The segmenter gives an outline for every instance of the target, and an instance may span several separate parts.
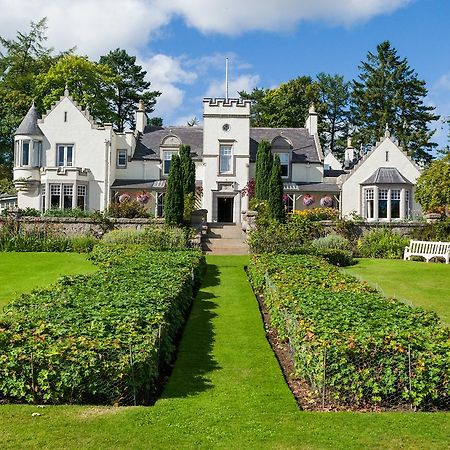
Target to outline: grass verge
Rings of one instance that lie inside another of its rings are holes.
[[[0,448],[105,449],[189,449],[196,448],[255,449],[383,449],[387,448],[422,449],[446,449],[450,432],[450,414],[442,413],[313,413],[299,411],[266,339],[257,303],[248,283],[243,267],[249,260],[244,256],[212,256],[207,258],[208,270],[201,289],[196,299],[181,342],[175,368],[161,398],[154,406],[122,408],[63,406],[40,408],[29,406],[7,405],[0,406],[1,423]],[[32,418],[33,411],[43,415]]]
[[[372,259],[358,259],[356,265],[342,269],[346,272],[364,280],[376,287],[388,297],[393,297],[411,304],[436,312],[444,323],[450,324],[450,265],[435,263],[428,263],[398,260]]]
[[[0,309],[10,301],[21,293],[29,292],[33,289],[40,287],[44,287],[56,281],[60,276],[65,275],[90,273],[96,270],[95,266],[87,260],[86,254],[70,253],[61,253],[5,252],[0,252]]]

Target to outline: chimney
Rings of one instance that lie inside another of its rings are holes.
[[[305,126],[308,131],[309,131],[310,135],[314,135],[318,133],[318,115],[316,111],[315,110],[314,104],[311,104],[310,108],[309,109],[309,113]]]
[[[344,160],[346,162],[352,162],[355,160],[356,154],[355,150],[352,145],[351,137],[348,137],[347,142],[347,148],[345,149]]]
[[[141,100],[140,99],[138,108],[136,112],[136,131],[143,133],[146,125],[147,125],[147,116],[145,110],[145,106],[143,100]]]

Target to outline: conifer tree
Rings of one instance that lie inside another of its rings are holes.
[[[185,195],[191,193],[195,193],[195,164],[192,159],[190,145],[180,145],[179,153],[181,169],[183,184],[183,191]]]
[[[165,199],[165,222],[169,225],[179,225],[183,223],[184,201],[183,184],[181,171],[180,158],[178,155],[173,155],[172,158],[167,183],[167,187]]]
[[[270,176],[269,183],[269,211],[271,218],[272,218],[280,222],[284,222],[284,215],[283,192],[283,185],[281,173],[281,166],[280,159],[278,154],[276,154],[273,159],[273,163]]]
[[[409,66],[406,58],[399,58],[396,49],[392,47],[388,40],[378,45],[375,53],[368,52],[367,59],[361,63],[359,79],[353,81],[351,116],[352,125],[354,129],[353,140],[356,145],[362,144],[369,147],[373,145],[383,136],[386,124],[399,142],[415,161],[425,163],[430,161],[432,157],[430,152],[437,144],[429,142],[434,132],[429,129],[430,123],[440,117],[434,114],[435,107],[424,105],[424,100],[428,92],[425,81],[419,79],[417,73]]]
[[[269,181],[272,168],[273,160],[271,152],[271,144],[267,141],[263,140],[259,143],[257,152],[256,163],[256,167],[255,180],[256,184],[255,191],[255,197],[259,200],[269,200]]]

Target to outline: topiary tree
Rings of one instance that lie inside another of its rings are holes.
[[[431,212],[436,211],[449,214],[450,198],[450,154],[440,159],[435,161],[426,169],[423,172],[417,181],[415,193],[415,198],[425,212]]]
[[[185,195],[191,193],[195,193],[195,164],[192,159],[190,145],[180,145],[179,153],[181,170],[183,185],[183,191]]]
[[[271,218],[272,218],[280,222],[284,222],[284,218],[283,189],[283,185],[281,171],[281,165],[279,155],[276,154],[273,159],[272,168],[269,183],[269,211]]]
[[[179,225],[183,223],[184,201],[183,181],[182,176],[180,158],[178,155],[173,155],[172,158],[169,174],[167,182],[167,187],[165,199],[165,222],[169,225]]]
[[[270,190],[269,185],[269,181],[271,173],[273,161],[271,150],[271,145],[267,140],[263,140],[259,143],[256,160],[255,187],[255,195],[256,199],[261,200],[268,200]]]

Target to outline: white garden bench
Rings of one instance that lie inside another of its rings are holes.
[[[419,256],[424,258],[428,262],[433,258],[444,258],[447,265],[450,261],[450,242],[441,242],[423,241],[411,240],[409,246],[406,247],[404,251],[404,260],[407,260],[411,258],[411,256]]]

